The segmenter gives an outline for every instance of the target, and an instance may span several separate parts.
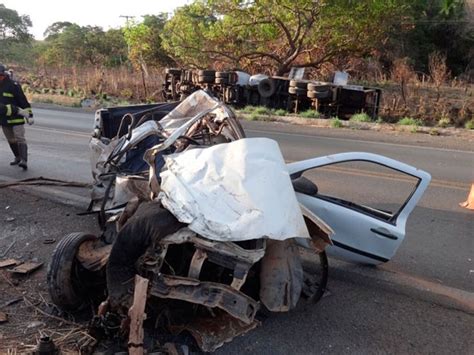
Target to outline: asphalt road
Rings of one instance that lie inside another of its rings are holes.
[[[474,144],[446,137],[313,128],[270,123],[245,122],[244,127],[249,137],[265,136],[277,140],[287,161],[295,161],[339,152],[362,151],[384,155],[405,162],[432,174],[432,183],[408,221],[406,238],[394,258],[383,267],[373,268],[357,266],[330,259],[330,294],[316,306],[301,306],[293,312],[269,318],[264,326],[247,336],[239,338],[224,348],[224,352],[275,353],[441,353],[448,351],[458,353],[473,353],[474,303],[474,212],[459,207],[458,203],[465,200],[471,184],[474,180]],[[87,182],[91,180],[87,147],[94,114],[73,110],[62,111],[36,108],[35,112],[36,124],[26,129],[30,150],[29,170],[25,172],[7,165],[11,154],[3,137],[0,146],[0,180],[42,176],[60,179]],[[369,173],[362,167],[351,166],[341,171],[326,170],[307,175],[317,183],[319,188],[339,194],[346,199],[361,201],[379,207],[395,208],[409,187],[404,179],[384,173]]]

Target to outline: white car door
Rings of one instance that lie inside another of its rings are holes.
[[[293,180],[298,201],[327,223],[334,231],[332,238],[334,245],[327,248],[328,254],[353,262],[375,264],[386,262],[392,258],[404,239],[407,219],[429,184],[431,177],[428,173],[387,157],[369,153],[353,152],[331,155],[288,164],[288,170]],[[390,206],[390,210],[379,207],[377,202],[388,196],[396,196],[401,198],[396,204]],[[339,196],[326,191],[331,184],[327,179],[333,179],[334,174],[340,174],[344,180],[332,184],[333,192],[340,192]],[[357,189],[361,184],[366,184],[370,193],[363,192],[362,196],[357,196]],[[365,166],[361,169],[341,168],[340,165],[355,165],[360,163]],[[403,188],[406,192],[405,197],[400,197],[397,188]],[[356,202],[352,198],[358,198],[363,201],[369,201],[369,204]],[[327,186],[323,189],[318,187],[324,180]],[[377,172],[377,169],[384,169],[384,172]],[[311,181],[305,176],[310,174]],[[352,184],[354,191],[349,190]],[[314,184],[311,180],[316,180]]]

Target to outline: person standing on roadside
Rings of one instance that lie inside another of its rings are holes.
[[[28,152],[27,143],[25,137],[25,130],[24,126],[25,120],[30,125],[34,123],[32,109],[20,85],[11,79],[8,74],[4,65],[0,64],[0,104],[5,106],[5,110],[0,110],[0,123],[4,134],[14,155],[14,159],[9,165],[19,165],[23,170],[27,169]]]

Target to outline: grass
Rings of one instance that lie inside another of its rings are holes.
[[[421,126],[421,124],[420,120],[415,119],[410,117],[403,117],[402,119],[398,121],[399,126],[400,125],[407,126]]]
[[[369,115],[368,115],[365,113],[359,113],[351,116],[350,121],[353,122],[372,122],[372,120]]]
[[[442,117],[438,122],[438,127],[444,128],[448,127],[451,123],[450,119],[447,117]]]
[[[278,109],[274,111],[274,114],[277,116],[285,116],[289,113],[285,110],[283,109]]]
[[[267,115],[271,113],[271,112],[267,107],[261,106],[257,106],[256,108],[255,106],[253,112],[260,115]]]
[[[473,130],[474,128],[474,119],[469,120],[471,121],[466,122],[465,127],[466,129]]]
[[[30,102],[54,104],[69,107],[81,107],[81,99],[76,97],[71,97],[63,95],[43,94],[38,94],[32,93],[34,94],[27,94],[28,98]]]
[[[252,121],[256,121],[260,119],[260,115],[255,112],[250,113],[247,117],[247,120]]]
[[[339,128],[343,127],[343,123],[342,122],[338,117],[333,117],[335,118],[331,118],[331,127],[335,128]]]
[[[318,111],[311,109],[309,109],[305,111],[299,113],[299,116],[306,118],[318,118],[320,117],[320,113]]]

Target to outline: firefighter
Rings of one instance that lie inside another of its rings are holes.
[[[25,121],[31,125],[33,122],[33,115],[30,104],[25,96],[21,87],[18,83],[12,80],[9,76],[4,65],[0,64],[0,125],[14,155],[14,159],[9,165],[17,165],[26,171],[27,167],[27,145],[25,137],[25,130],[24,125]]]

